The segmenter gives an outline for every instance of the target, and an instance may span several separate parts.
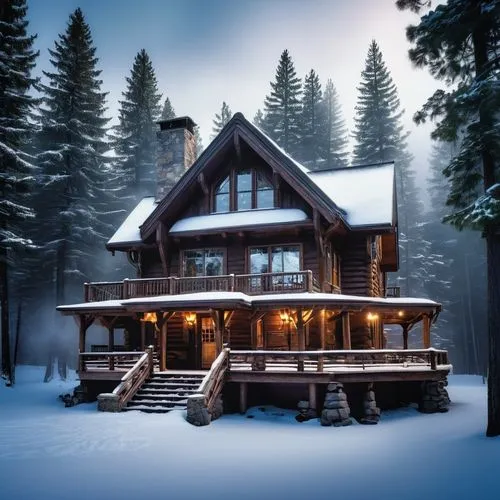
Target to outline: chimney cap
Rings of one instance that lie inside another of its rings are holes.
[[[183,116],[181,117],[177,117],[172,119],[164,120],[160,120],[156,122],[160,125],[160,129],[161,131],[165,130],[182,129],[182,128],[187,129],[194,135],[194,128],[197,124],[188,116]]]

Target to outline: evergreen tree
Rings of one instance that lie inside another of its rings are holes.
[[[232,116],[232,112],[226,102],[223,101],[220,113],[216,113],[215,117],[213,121],[212,134],[211,139],[213,139],[219,134],[222,129],[230,120]]]
[[[284,50],[281,56],[275,76],[275,81],[270,83],[271,87],[270,93],[265,99],[264,122],[264,131],[280,146],[293,155],[297,152],[300,133],[300,120],[301,104],[300,100],[301,90],[301,82],[296,73],[293,62],[289,54],[288,50]]]
[[[326,130],[324,109],[322,106],[322,91],[319,77],[312,68],[304,80],[302,99],[302,108],[300,118],[300,130],[301,128],[300,142],[298,148],[298,158],[306,166],[312,170],[314,170],[322,166],[321,147],[322,137]]]
[[[194,133],[196,144],[196,157],[198,158],[202,152],[203,152],[204,148],[199,127],[198,125],[194,127]]]
[[[445,90],[439,89],[429,99],[415,118],[418,123],[430,118],[437,121],[432,137],[450,142],[462,134],[460,149],[445,170],[450,186],[448,204],[455,210],[446,220],[460,228],[469,227],[481,230],[486,239],[488,286],[488,327],[489,349],[488,372],[488,417],[487,436],[500,436],[500,342],[498,335],[500,328],[500,174],[499,151],[500,137],[499,117],[500,105],[499,64],[500,0],[449,0],[421,18],[420,23],[407,29],[407,37],[413,45],[408,54],[413,63],[421,67],[427,67],[432,75],[446,83],[449,87]],[[409,8],[419,13],[424,3],[417,0],[397,0],[398,8]]]
[[[406,138],[408,134],[404,132],[401,122],[402,113],[396,87],[383,60],[381,52],[376,42],[372,41],[370,45],[358,92],[358,101],[356,109],[354,138],[356,142],[354,149],[354,164],[368,164],[395,160],[400,238],[400,269],[397,278],[402,286],[402,292],[406,295],[418,295],[425,294],[423,286],[429,278],[426,258],[427,246],[421,235],[423,205],[419,197],[415,179],[415,173],[411,167],[412,157],[408,151]]]
[[[261,109],[258,109],[254,117],[253,122],[255,126],[256,126],[263,131],[265,130],[265,121],[264,114]]]
[[[106,190],[112,182],[104,153],[109,149],[106,139],[105,94],[100,89],[101,81],[90,30],[81,10],[77,9],[70,17],[66,31],[55,43],[55,48],[50,51],[53,72],[43,72],[49,83],[42,86],[45,106],[41,110],[41,130],[38,137],[39,161],[45,184],[36,204],[39,214],[37,225],[39,238],[43,244],[38,275],[42,277],[44,270],[48,283],[55,279],[55,300],[59,305],[69,299],[81,296],[81,281],[91,278],[96,261],[94,254],[113,231],[107,212],[110,206],[110,198]]]
[[[130,76],[126,78],[127,90],[122,94],[124,99],[120,101],[119,124],[116,128],[117,139],[115,145],[115,149],[120,159],[120,169],[123,175],[126,188],[137,196],[153,195],[155,191],[156,179],[155,163],[156,159],[156,122],[160,118],[161,109],[160,104],[161,96],[158,92],[157,82],[152,63],[146,51],[143,49],[136,55]],[[170,107],[166,112],[170,113],[174,110]],[[165,109],[170,104],[167,98]]]
[[[320,156],[325,159],[325,167],[329,169],[339,167],[347,167],[349,162],[348,158],[349,154],[347,149],[348,145],[348,134],[342,114],[341,108],[337,92],[331,79],[328,79],[323,96],[323,100],[321,104],[325,118],[324,130],[321,135],[320,152]]]
[[[174,109],[171,103],[169,98],[167,97],[165,100],[163,108],[161,115],[161,120],[169,120],[175,118],[176,116]]]
[[[27,194],[34,170],[32,160],[26,153],[26,143],[34,130],[29,118],[37,101],[29,93],[37,81],[30,76],[38,54],[32,48],[35,37],[27,35],[28,22],[26,18],[27,8],[25,0],[10,0],[0,3],[0,154],[0,285],[1,373],[9,385],[13,383],[13,375],[10,351],[10,321],[9,282],[12,278],[12,255],[8,254],[14,250],[31,245],[31,240],[22,232],[22,222],[34,215],[27,199]]]

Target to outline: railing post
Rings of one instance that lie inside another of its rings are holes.
[[[178,278],[170,278],[169,294],[174,295],[177,293],[178,286]]]
[[[154,370],[154,366],[153,351],[154,349],[152,345],[149,345],[146,349],[146,351],[148,355],[148,368],[149,376],[151,377],[153,374]]]
[[[431,370],[435,370],[437,369],[436,356],[436,352],[433,350],[431,350],[430,353],[430,362]]]
[[[317,366],[317,372],[323,372],[324,368],[324,353],[323,355],[322,353],[318,355]]]
[[[312,292],[313,290],[313,274],[311,270],[308,270],[306,276],[308,277],[306,278],[307,290],[308,292]]]
[[[89,283],[84,283],[84,302],[89,302],[90,288]]]
[[[128,278],[126,278],[123,280],[122,293],[122,299],[128,299],[129,297],[129,282]]]
[[[229,277],[229,291],[234,292],[235,290],[235,276],[234,274],[230,274]]]
[[[114,371],[115,365],[115,363],[114,354],[110,354],[108,359],[109,369],[110,371]]]

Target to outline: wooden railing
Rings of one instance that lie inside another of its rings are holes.
[[[121,410],[132,398],[145,381],[153,375],[153,347],[149,346],[132,368],[122,378],[119,385],[114,389],[113,393],[118,399],[119,410]]]
[[[144,352],[128,351],[114,352],[81,352],[79,355],[79,372],[93,371],[91,370],[100,371],[127,370],[131,368],[131,363],[135,362]]]
[[[84,288],[86,302],[92,302],[108,300],[121,300],[129,298],[146,297],[216,291],[239,291],[250,295],[256,294],[284,293],[321,291],[320,285],[313,275],[311,270],[306,271],[271,273],[255,274],[190,277],[180,277],[133,279],[126,279],[122,282],[107,282],[85,283]]]
[[[187,420],[196,425],[205,425],[194,420],[193,417],[199,418],[200,410],[206,412],[206,419],[205,424],[208,424],[210,420],[214,418],[214,409],[217,399],[221,393],[225,382],[227,370],[229,369],[229,356],[230,350],[225,347],[213,363],[209,371],[204,378],[196,392],[187,397]]]
[[[323,372],[336,369],[340,367],[368,369],[390,365],[404,368],[425,366],[435,371],[438,366],[448,365],[448,354],[446,350],[428,349],[404,350],[353,350],[307,351],[231,351],[229,357],[230,371],[246,370],[259,371],[298,371]]]

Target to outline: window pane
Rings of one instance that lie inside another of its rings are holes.
[[[205,252],[205,275],[210,276],[223,275],[223,258],[224,254],[222,250],[207,249]]]
[[[250,273],[254,274],[257,273],[268,273],[268,251],[267,247],[262,247],[258,248],[250,248]]]
[[[229,194],[217,194],[215,197],[215,212],[228,212],[229,210]]]
[[[286,247],[283,247],[283,271],[288,272],[293,272],[300,271],[300,248],[297,246],[290,246]]]
[[[228,176],[220,183],[216,191],[217,194],[222,193],[229,193],[230,184],[229,181],[229,176]]]
[[[196,250],[190,250],[184,252],[184,276],[188,277],[201,276],[204,274],[203,263],[203,252]]]
[[[251,171],[242,171],[237,174],[237,190],[238,192],[245,191],[251,191],[252,189],[252,178]]]
[[[267,190],[258,190],[257,193],[257,207],[255,207],[261,209],[264,208],[273,208],[274,206],[274,192],[275,191],[266,189]]]
[[[282,272],[283,270],[283,252],[281,247],[273,247],[272,250],[272,259],[271,272]]]
[[[273,185],[272,184],[265,176],[260,173],[257,173],[257,189],[273,189]]]
[[[251,191],[249,192],[238,192],[237,203],[237,209],[238,211],[245,210],[250,210],[252,207],[252,195]]]

